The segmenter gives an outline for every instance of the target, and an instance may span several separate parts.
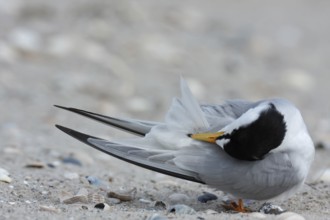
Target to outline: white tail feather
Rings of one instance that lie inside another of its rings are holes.
[[[192,94],[187,84],[183,78],[181,78],[181,98],[175,98],[173,101],[169,111],[166,116],[165,121],[167,125],[176,128],[174,129],[184,130],[192,132],[208,128],[209,124],[205,116],[202,111],[200,106],[197,101]]]

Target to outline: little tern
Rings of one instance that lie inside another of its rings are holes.
[[[247,199],[263,201],[270,201],[274,199],[285,199],[292,195],[303,185],[314,157],[314,146],[300,112],[293,104],[286,100],[278,98],[261,100],[256,102],[237,100],[228,100],[222,104],[200,105],[192,94],[186,82],[181,78],[181,98],[174,98],[170,108],[163,122],[159,122],[111,117],[74,108],[70,108],[56,105],[55,106],[81,115],[134,134],[138,136],[133,138],[106,140],[86,134],[58,125],[57,128],[88,145],[110,155],[125,161],[151,170],[186,180],[208,185],[214,188],[230,194],[239,200],[239,204],[234,209],[238,211],[244,211],[242,199]]]

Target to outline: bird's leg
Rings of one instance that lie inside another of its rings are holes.
[[[245,213],[247,212],[251,212],[251,210],[245,207],[244,206],[243,200],[241,199],[239,199],[238,201],[238,205],[236,202],[232,201],[231,200],[229,204],[223,204],[222,206],[227,210],[229,210],[239,212]]]

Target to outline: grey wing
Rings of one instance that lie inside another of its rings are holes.
[[[245,161],[238,160],[233,158],[223,151],[219,146],[211,144],[205,144],[198,146],[193,146],[188,148],[182,149],[178,152],[176,156],[173,160],[176,165],[181,168],[187,170],[194,172],[199,174],[200,178],[207,184],[215,187],[223,191],[227,191],[227,189],[237,182],[236,175],[241,176],[245,174],[249,168],[245,163]]]
[[[206,145],[202,147],[192,148],[184,150],[180,150],[173,160],[178,167],[197,173],[200,178],[208,185],[212,186],[220,190],[231,194],[239,198],[258,200],[268,200],[278,196],[300,184],[304,180],[296,175],[297,171],[292,166],[289,158],[285,155],[271,154],[263,160],[257,161],[244,161],[233,158],[220,149],[210,145]]]
[[[120,129],[137,135],[144,136],[149,132],[153,126],[161,124],[162,123],[157,122],[140,120],[132,119],[116,118],[103,115],[83,110],[69,107],[65,107],[57,105],[54,106],[56,107],[70,111],[78,114],[95,120],[103,123]]]
[[[258,102],[252,102],[241,100],[229,100],[224,103],[225,104],[217,105],[201,105],[201,108],[207,119],[209,123],[211,128],[210,131],[217,131],[221,129],[225,126],[229,124],[238,118],[247,111],[251,108],[255,107],[260,103]]]
[[[255,162],[253,166],[252,165],[247,173],[250,181],[245,181],[245,183],[237,183],[235,187],[241,189],[241,191],[247,194],[251,194],[251,191],[255,198],[253,199],[263,200],[272,199],[279,196],[284,193],[289,191],[299,185],[304,181],[303,177],[299,176],[298,171],[293,167],[289,156],[285,153],[271,153],[266,157],[262,160]],[[289,194],[285,196],[283,197],[289,196]]]
[[[156,150],[144,149],[132,146],[127,146],[95,137],[85,134],[76,131],[59,125],[56,125],[57,128],[84,143],[89,145],[94,148],[117,158],[122,160],[144,168],[168,175],[187,180],[200,183],[204,183],[198,176],[198,174],[194,172],[188,170],[182,169],[176,165],[173,161],[175,157],[175,151],[165,150]]]
[[[103,152],[122,160],[147,169],[175,177],[195,182],[206,184],[233,195],[241,198],[259,200],[267,200],[277,196],[302,182],[295,174],[298,173],[292,167],[288,157],[271,154],[264,160],[251,162],[238,160],[229,156],[222,149],[215,145],[210,144],[196,145],[175,150],[161,150],[145,149],[133,146],[121,144],[105,140],[85,134],[57,125],[59,129],[73,137]]]
[[[221,105],[201,105],[201,109],[210,125],[209,131],[217,131],[221,129],[221,128],[235,120],[239,117],[245,112],[249,109],[257,105],[259,103],[256,103],[238,100],[230,100]],[[149,133],[152,127],[163,124],[163,123],[151,121],[132,119],[117,118],[103,115],[83,110],[80,109],[55,105],[55,107],[67,110],[94,120],[101,122],[105,124],[140,136],[144,136]],[[176,110],[174,114],[179,114]],[[182,114],[181,117],[182,120]]]

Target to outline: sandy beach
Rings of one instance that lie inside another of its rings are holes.
[[[0,219],[148,219],[152,220],[183,219],[330,219],[330,102],[328,98],[330,77],[330,43],[330,2],[321,0],[312,1],[284,1],[268,2],[253,0],[243,2],[221,1],[158,1],[146,0],[138,1],[82,1],[0,0],[0,153]],[[102,138],[127,137],[131,135],[74,114],[55,108],[54,104],[74,107],[115,117],[126,117],[162,121],[174,97],[180,95],[179,85],[180,75],[186,79],[193,93],[201,103],[221,103],[227,99],[242,99],[257,100],[272,97],[281,97],[289,99],[300,109],[316,147],[316,156],[307,181],[303,188],[289,200],[273,202],[289,212],[279,215],[258,213],[261,202],[247,201],[247,205],[255,212],[245,214],[228,212],[220,205],[227,197],[224,193],[203,185],[174,178],[134,166],[97,151],[77,141],[55,128],[56,123]],[[203,203],[197,199],[206,192],[216,195],[217,199]],[[106,203],[104,210],[94,207],[99,203]],[[121,195],[117,198],[109,198],[109,192]]]

